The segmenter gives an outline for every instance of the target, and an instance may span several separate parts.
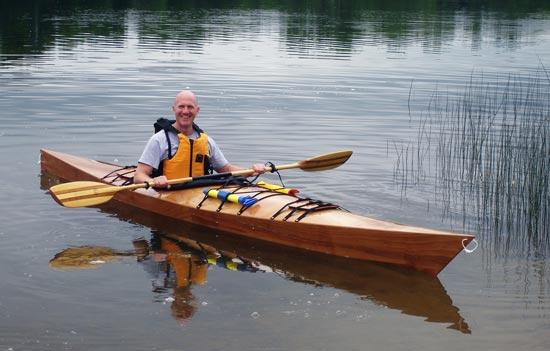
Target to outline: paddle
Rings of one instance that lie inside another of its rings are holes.
[[[49,190],[54,199],[60,204],[66,207],[84,207],[97,205],[105,203],[112,199],[113,196],[120,191],[129,190],[133,190],[141,188],[149,188],[151,184],[145,183],[135,184],[123,186],[115,186],[99,182],[87,181],[76,181],[52,186]],[[346,162],[352,154],[352,150],[344,150],[325,154],[310,158],[290,164],[283,165],[275,167],[277,171],[289,169],[299,168],[305,171],[321,171],[335,168]],[[234,176],[249,176],[254,173],[254,169],[246,169],[237,171],[204,176],[173,179],[168,181],[169,185],[187,183],[195,180],[206,179],[215,179],[219,177]],[[267,167],[269,171],[273,171],[272,167]]]
[[[120,257],[125,256],[140,256],[140,254],[136,252],[122,252],[116,251],[111,248],[102,246],[82,246],[80,247],[70,247],[56,254],[49,262],[49,266],[56,269],[66,270],[77,269],[87,269],[96,268],[101,264],[115,260]]]

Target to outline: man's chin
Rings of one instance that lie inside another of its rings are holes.
[[[180,118],[176,118],[177,122],[182,125],[186,124],[189,125],[193,122],[193,118],[185,117],[178,117]]]
[[[178,120],[177,124],[180,130],[185,131],[189,130],[193,127],[192,126],[193,121],[192,120],[188,122],[187,121],[182,123],[181,124]]]

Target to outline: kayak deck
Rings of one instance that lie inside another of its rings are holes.
[[[202,187],[170,191],[157,191],[152,188],[118,192],[114,199],[120,203],[189,223],[197,224],[235,234],[326,254],[407,266],[435,276],[472,240],[474,236],[403,225],[369,218],[348,212],[335,205],[276,192],[255,186],[240,187],[229,184],[225,190],[237,194],[253,196],[259,201],[250,207],[205,196]],[[41,150],[41,170],[69,181],[101,181],[111,184],[120,185],[133,176],[133,169],[48,150]]]

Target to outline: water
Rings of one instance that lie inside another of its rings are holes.
[[[86,6],[69,3],[0,4],[0,155],[2,162],[0,252],[0,348],[7,350],[169,350],[185,348],[206,350],[269,349],[283,350],[382,349],[454,349],[546,350],[550,344],[550,286],[547,256],[527,257],[490,251],[497,247],[481,245],[473,254],[462,253],[434,280],[385,267],[316,257],[240,240],[224,240],[188,227],[189,237],[200,237],[221,252],[236,252],[250,264],[244,271],[231,271],[232,264],[205,264],[203,254],[186,245],[183,251],[197,260],[195,274],[183,287],[164,275],[162,264],[127,256],[88,270],[56,270],[47,265],[54,256],[71,246],[106,246],[118,251],[133,250],[132,241],[143,238],[154,247],[172,229],[139,215],[106,210],[61,208],[43,190],[48,179],[40,178],[39,148],[46,148],[122,164],[134,164],[158,117],[169,116],[173,95],[187,86],[198,94],[202,110],[196,122],[219,142],[228,160],[243,166],[256,162],[286,163],[322,153],[349,147],[355,155],[340,169],[316,174],[287,171],[285,181],[310,196],[336,202],[352,211],[382,219],[434,228],[463,230],[461,216],[441,217],[442,210],[430,183],[404,193],[393,177],[397,155],[390,145],[417,137],[408,109],[422,110],[434,92],[466,87],[473,71],[490,74],[526,74],[550,65],[550,25],[548,5],[533,1],[521,5],[504,3],[482,6],[418,1],[387,4],[300,2],[275,4],[228,1],[207,5],[119,2],[101,2]],[[410,99],[411,81],[415,83],[414,99]]]

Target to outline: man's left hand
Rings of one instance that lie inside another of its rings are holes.
[[[254,174],[253,172],[252,176],[256,176],[264,173],[269,170],[268,169],[264,164],[254,164],[252,167],[252,169],[254,170]]]

